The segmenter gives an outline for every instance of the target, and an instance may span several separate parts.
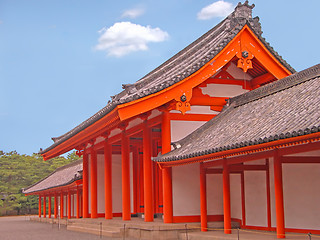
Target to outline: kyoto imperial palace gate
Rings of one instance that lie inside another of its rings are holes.
[[[53,139],[54,144],[40,152],[45,161],[74,149],[83,160],[61,168],[45,179],[23,191],[27,194],[39,194],[39,218],[43,207],[43,216],[46,217],[47,199],[49,207],[49,216],[94,218],[101,217],[108,219],[121,216],[123,220],[129,220],[134,216],[143,217],[146,222],[154,221],[154,217],[163,217],[164,223],[183,222],[202,222],[202,231],[206,231],[208,221],[225,221],[225,233],[230,233],[231,220],[240,222],[243,228],[270,230],[277,230],[278,237],[284,237],[284,230],[320,232],[319,228],[315,229],[311,226],[300,227],[300,223],[292,222],[292,227],[285,227],[284,220],[283,189],[281,163],[302,163],[298,156],[293,156],[281,149],[266,153],[262,150],[271,146],[260,133],[265,125],[272,129],[282,123],[281,118],[263,122],[257,120],[253,121],[255,112],[266,110],[265,115],[277,106],[274,99],[268,103],[258,99],[269,99],[265,93],[275,94],[287,88],[276,85],[279,79],[291,81],[290,75],[296,72],[263,38],[259,18],[252,18],[252,6],[247,1],[243,4],[239,3],[233,12],[225,19],[194,42],[134,84],[124,84],[122,92],[112,97],[106,106],[94,115],[62,136]],[[251,111],[247,95],[264,107]],[[249,145],[249,135],[262,137],[262,141]],[[225,117],[235,102],[239,111]],[[310,145],[298,144],[297,148],[305,148],[302,152],[307,152]],[[225,145],[224,134],[235,141]],[[309,163],[319,163],[319,159],[309,157]],[[281,139],[281,146],[294,144]],[[307,77],[299,73],[297,82]],[[308,78],[317,77],[313,69]],[[224,127],[210,129],[211,124]],[[53,198],[54,212],[50,211]],[[265,143],[261,149],[256,146]],[[244,162],[254,161],[251,165]],[[239,145],[230,148],[233,143]],[[200,142],[198,136],[203,136]],[[299,141],[307,140],[302,137]]]

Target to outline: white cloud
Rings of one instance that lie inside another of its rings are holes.
[[[225,17],[233,11],[234,7],[232,3],[226,2],[222,0],[215,2],[203,8],[197,15],[198,19],[202,20],[206,20],[211,19],[217,17]]]
[[[106,51],[108,55],[113,56],[120,57],[136,51],[143,51],[148,50],[148,43],[153,42],[161,42],[166,40],[169,38],[169,34],[159,28],[152,28],[149,26],[143,26],[129,22],[117,22],[112,26],[108,28],[104,28],[99,31],[100,36],[98,40],[98,43],[95,48],[97,50]]]
[[[133,19],[138,17],[142,15],[143,13],[144,15],[145,10],[142,8],[133,8],[135,9],[131,9],[124,11],[122,15],[120,16],[123,18],[129,18]]]

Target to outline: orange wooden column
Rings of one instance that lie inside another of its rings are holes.
[[[56,193],[55,192],[54,199],[54,218],[56,219],[58,216],[58,197]]]
[[[43,199],[43,217],[46,218],[46,196],[44,196]]]
[[[207,231],[207,203],[206,184],[206,171],[201,162],[200,165],[200,202],[201,220],[201,231]]]
[[[151,135],[150,130],[147,125],[147,121],[145,118],[143,125],[143,155],[144,177],[144,207],[145,221],[147,222],[151,222],[154,220],[153,215],[154,214],[153,209],[153,202],[152,175],[152,171],[151,152],[151,148],[150,143],[152,142],[151,139]]]
[[[38,207],[38,215],[40,219],[41,217],[41,208],[42,210],[41,202],[41,198],[42,198],[40,194],[38,200],[39,200]]]
[[[138,150],[139,154],[139,178],[140,182],[139,186],[140,192],[140,196],[139,194],[140,200],[139,202],[140,206],[140,213],[144,213],[144,190],[143,172],[144,174],[143,165],[143,157],[141,148],[139,146]]]
[[[64,201],[63,192],[61,192],[60,197],[60,218],[63,219],[64,217]]]
[[[131,220],[131,211],[130,192],[130,158],[129,153],[130,149],[128,138],[126,135],[126,131],[125,130],[126,126],[124,125],[120,127],[122,131],[121,142],[122,163],[122,219],[125,220]]]
[[[277,234],[277,238],[285,238],[285,229],[284,208],[283,191],[282,170],[282,165],[281,158],[278,154],[278,150],[274,150],[274,177],[275,193],[275,197],[276,217],[276,223],[277,227],[276,228]]]
[[[93,149],[91,150],[90,165],[90,178],[91,182],[90,186],[91,194],[91,218],[96,218],[98,217],[97,208],[97,154],[95,150]]]
[[[112,152],[110,144],[109,145],[106,138],[106,140],[104,144],[104,161],[105,167],[104,171],[105,191],[105,219],[111,219],[113,218],[112,205]]]
[[[173,221],[173,211],[172,190],[172,171],[171,167],[167,167],[162,170],[163,188],[163,204],[164,222],[167,223],[172,223]],[[171,151],[171,130],[169,112],[165,111],[164,111],[162,117],[162,150],[162,154],[164,154],[170,151]]]
[[[76,218],[80,218],[80,207],[81,209],[80,204],[80,190],[81,189],[77,188],[76,197]]]
[[[51,210],[52,206],[51,205],[51,195],[49,195],[48,198],[48,218],[51,218],[52,211]]]
[[[88,187],[89,181],[88,176],[89,178],[88,167],[88,155],[85,150],[83,156],[83,195],[82,193],[83,201],[82,200],[83,208],[83,218],[88,218],[89,216],[89,194]]]
[[[231,213],[230,194],[230,183],[229,168],[227,164],[227,160],[225,158],[223,165],[223,197],[224,217],[224,230],[225,234],[231,234]]]
[[[133,212],[134,214],[138,213],[138,203],[139,199],[138,192],[138,171],[138,167],[139,155],[138,150],[136,146],[135,145],[132,149],[133,153],[133,164],[132,164],[133,169],[132,173],[133,173],[132,177],[133,183]]]
[[[68,191],[68,197],[67,201],[68,207],[67,206],[68,212],[68,219],[71,219],[71,193],[72,192]]]

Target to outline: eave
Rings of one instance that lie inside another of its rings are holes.
[[[157,162],[160,168],[170,167],[194,163],[199,162],[203,162],[207,167],[210,166],[210,167],[222,165],[224,159],[228,159],[228,164],[235,164],[243,162],[244,158],[247,162],[248,161],[266,158],[273,156],[273,150],[277,149],[280,155],[285,155],[304,152],[317,150],[320,149],[320,132],[310,134],[268,142],[255,145],[242,147],[234,149],[224,150],[209,154],[194,156],[180,160],[172,161]]]

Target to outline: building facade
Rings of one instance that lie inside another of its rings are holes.
[[[221,185],[221,168],[205,167],[218,174],[202,175],[200,179],[200,164],[187,164],[181,159],[175,162],[174,157],[168,162],[164,162],[158,156],[162,154],[165,161],[167,152],[170,156],[176,152],[175,148],[180,149],[181,141],[190,134],[209,121],[218,121],[220,114],[226,110],[236,96],[242,96],[251,91],[256,92],[263,86],[292,75],[296,71],[278,55],[261,35],[261,26],[257,17],[252,18],[253,5],[249,5],[247,1],[243,4],[239,3],[233,12],[219,24],[147,75],[133,84],[124,84],[122,92],[112,97],[107,106],[79,125],[62,136],[53,139],[54,144],[40,152],[46,160],[75,149],[83,158],[82,180],[77,182],[73,191],[76,197],[72,198],[68,188],[53,188],[49,191],[39,190],[32,193],[41,195],[44,202],[54,189],[61,193],[60,202],[70,202],[69,209],[73,202],[79,213],[76,217],[92,218],[103,217],[110,219],[116,216],[121,216],[123,220],[130,220],[132,216],[142,216],[146,222],[153,221],[155,217],[162,217],[165,223],[202,221],[204,231],[206,221],[231,221],[240,221],[243,227],[272,230],[274,223],[270,224],[270,211],[265,209],[269,200],[261,195],[257,196],[254,184],[250,185],[250,181],[257,182],[259,191],[265,191],[270,180],[259,174],[261,170],[265,175],[271,163],[265,159],[253,166],[237,167],[236,171],[252,168],[252,173],[231,176],[228,181],[232,188],[237,189],[231,191],[231,199],[238,204],[229,205],[222,196],[221,187],[229,184]],[[212,184],[207,184],[206,205],[203,198],[205,179],[208,183],[210,177]],[[222,201],[224,206],[230,205],[232,214],[223,212],[221,207]],[[244,191],[249,199],[244,206],[241,202]],[[201,149],[202,145],[195,144],[187,137],[193,147]],[[242,123],[240,115],[238,121],[234,115],[229,118]],[[219,135],[224,136],[224,130],[220,129]],[[247,181],[245,188],[240,184]],[[271,191],[268,196],[275,194]],[[237,135],[236,128],[233,133]],[[207,206],[206,212],[203,204]]]

